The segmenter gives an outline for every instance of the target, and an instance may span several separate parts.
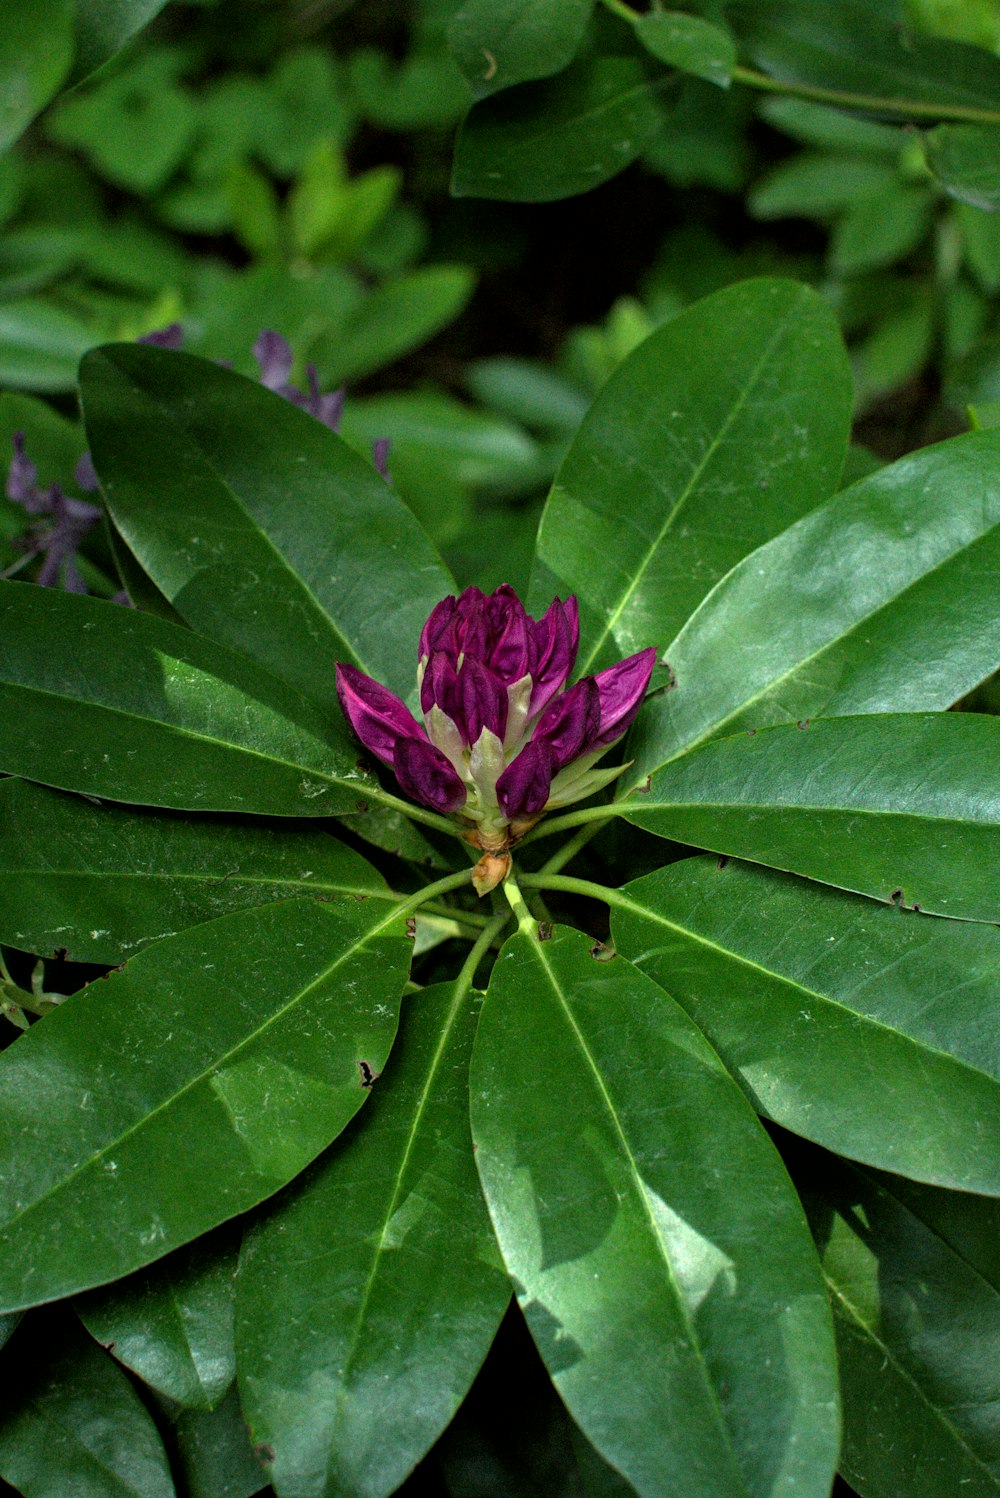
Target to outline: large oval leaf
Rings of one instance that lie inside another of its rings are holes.
[[[760,1112],[833,1150],[905,1175],[965,1190],[1000,1194],[1000,1041],[996,1023],[1000,933],[993,927],[914,914],[746,865],[719,865],[715,859],[686,859],[626,885],[611,914],[617,946],[682,1004],[742,1084]]]
[[[834,315],[814,291],[786,280],[753,280],[726,289],[693,306],[645,340],[609,381],[581,426],[556,480],[542,520],[530,593],[536,610],[546,606],[554,593],[578,595],[581,614],[580,673],[604,666],[619,656],[670,640],[715,582],[748,552],[828,497],[840,476],[849,433],[852,392],[846,356]]]
[[[816,1159],[810,1151],[800,1167],[790,1156],[817,1241],[834,1311],[844,1410],[843,1475],[863,1498],[919,1493],[922,1498],[998,1498],[1000,1487],[1000,1294],[927,1221],[918,1205],[896,1194],[892,1177],[875,1176],[826,1156]],[[955,1196],[953,1212],[961,1215],[965,1198]]]
[[[296,900],[234,913],[158,943],[36,1024],[0,1056],[0,1309],[14,1309],[108,1282],[155,1259],[269,1196],[299,1172],[336,1136],[365,1100],[365,1070],[381,1070],[393,1038],[410,952],[401,921],[367,905]]]
[[[78,6],[76,20],[77,55],[73,71],[73,81],[77,82],[100,66],[117,52],[163,8],[167,0],[87,0],[87,5]]]
[[[451,1419],[485,1356],[510,1297],[473,1164],[468,1117],[468,1066],[478,1009],[463,985],[441,984],[407,1000],[405,1023],[385,1077],[379,1080],[362,1121],[246,1238],[238,1276],[237,1337],[240,1385],[248,1422],[259,1449],[274,1451],[268,1463],[276,1487],[283,1495],[387,1495],[393,1492]]]
[[[0,70],[0,152],[6,151],[60,87],[69,70],[73,56],[73,6],[70,0],[40,0],[39,4],[25,5],[22,0],[0,0],[0,30],[4,39]]]
[[[744,559],[714,589],[667,650],[677,687],[646,705],[629,746],[632,783],[697,743],[738,729],[838,714],[946,709],[1000,665],[1000,612],[996,592],[1000,568],[1000,435],[985,431],[922,450],[860,481]]]
[[[52,1313],[26,1319],[5,1359],[17,1358],[17,1377],[8,1379],[0,1425],[0,1474],[28,1498],[171,1498],[175,1492],[164,1448],[152,1420],[124,1374],[66,1313]]]
[[[684,1012],[622,957],[611,961],[581,933],[562,930],[545,943],[520,934],[506,943],[494,970],[474,1049],[472,1115],[476,1157],[499,1242],[533,1334],[569,1410],[599,1451],[648,1498],[733,1498],[783,1493],[827,1495],[837,1451],[836,1391],[827,1309],[798,1203],[768,1140],[738,1089]]]
[[[334,667],[338,659],[352,662],[403,696],[414,690],[419,629],[435,604],[455,586],[418,522],[371,467],[322,424],[269,390],[207,360],[143,345],[121,344],[94,350],[81,366],[81,386],[88,439],[111,514],[130,551],[166,598],[194,629],[252,657],[339,716]]]
[[[62,788],[150,806],[314,817],[357,810],[359,797],[373,785],[358,763],[340,717],[328,719],[300,695],[247,660],[168,622],[99,600],[11,582],[0,583],[0,770]]]
[[[15,779],[0,782],[0,942],[41,955],[60,950],[74,960],[116,964],[145,944],[240,908],[307,894],[362,894],[391,899],[385,880],[362,856],[325,833],[298,826],[291,829],[255,820],[250,823],[96,804]]]
[[[668,764],[622,805],[622,815],[653,833],[941,915],[984,921],[1000,921],[1000,723],[995,718],[970,714],[933,713],[831,718],[739,734],[709,743]]]

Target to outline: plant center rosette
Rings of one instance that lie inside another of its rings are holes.
[[[337,663],[337,691],[344,714],[363,745],[392,769],[402,791],[420,804],[456,818],[466,827],[465,838],[485,855],[474,881],[481,894],[499,883],[509,867],[509,851],[545,812],[582,800],[613,780],[625,767],[595,768],[598,760],[626,733],[641,705],[657,655],[652,646],[567,688],[580,640],[577,599],[555,599],[539,621],[529,616],[512,588],[504,584],[488,596],[473,586],[438,603],[425,623],[419,639],[417,677],[423,725],[393,692],[349,664]]]

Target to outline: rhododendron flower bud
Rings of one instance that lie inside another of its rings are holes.
[[[541,620],[531,618],[510,586],[503,585],[487,596],[475,586],[436,605],[419,637],[417,678],[422,724],[396,695],[351,665],[337,664],[337,689],[343,711],[362,744],[392,769],[401,788],[413,799],[437,811],[458,815],[467,826],[469,840],[489,854],[505,852],[544,811],[582,799],[612,780],[623,767],[595,770],[595,762],[626,733],[641,705],[657,655],[652,647],[566,689],[580,640],[577,601],[554,599]]]

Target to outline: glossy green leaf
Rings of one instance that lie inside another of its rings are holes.
[[[655,773],[648,791],[638,790],[623,806],[623,815],[650,832],[936,914],[993,922],[1000,920],[1000,801],[994,788],[1000,784],[1000,720],[982,715],[936,713],[832,718],[738,734],[703,745]]]
[[[73,16],[75,7],[70,0],[41,0],[36,4],[26,5],[23,0],[0,0],[0,33],[3,37],[3,48],[0,54],[0,152],[7,150],[60,87],[68,72],[73,59]]]
[[[235,1385],[218,1408],[212,1411],[184,1410],[178,1415],[174,1428],[174,1441],[178,1474],[183,1477],[185,1498],[251,1498],[269,1485],[251,1445]]]
[[[210,818],[194,818],[95,803],[11,778],[0,783],[0,941],[26,951],[44,954],[62,950],[73,960],[116,964],[146,944],[237,909],[307,894],[368,894],[384,900],[390,897],[385,881],[363,857],[324,832]]]
[[[152,1420],[121,1370],[64,1312],[27,1318],[4,1356],[9,1370],[16,1355],[16,1377],[8,1377],[0,1426],[0,1475],[27,1498],[171,1498],[175,1493],[164,1449]]]
[[[258,666],[188,630],[107,602],[11,582],[0,583],[0,770],[49,784],[125,802],[198,810],[239,811],[315,817],[356,810],[359,797],[370,785],[339,718],[329,717]]]
[[[1000,208],[1000,130],[994,126],[964,125],[942,125],[929,132],[924,139],[928,166],[948,193],[961,201],[979,208],[995,211]]]
[[[87,0],[77,8],[76,25],[77,56],[73,72],[73,81],[78,81],[101,65],[118,51],[164,8],[166,0]]]
[[[694,745],[723,734],[821,715],[905,712],[946,709],[1000,666],[1000,620],[996,581],[1000,568],[1000,432],[986,432],[927,447],[861,480],[745,558],[709,595],[666,651],[677,687],[647,705],[629,743],[630,785]]]
[[[0,1056],[0,1309],[12,1309],[100,1285],[137,1269],[269,1196],[304,1168],[342,1129],[367,1097],[362,1065],[381,1071],[392,1041],[410,953],[402,922],[371,905],[296,900],[234,913],[156,944],[46,1017]]]
[[[720,27],[697,16],[677,11],[656,8],[641,16],[635,24],[636,35],[651,54],[668,65],[723,87],[729,86],[737,59],[737,50],[732,37]]]
[[[472,1073],[472,1123],[479,1168],[497,1235],[529,1325],[561,1396],[590,1440],[642,1495],[700,1498],[828,1493],[838,1444],[835,1381],[826,1305],[796,1199],[750,1107],[688,1017],[650,979],[575,931],[559,930],[544,943],[519,934],[505,945],[495,967],[476,1039]]]
[[[671,78],[651,79],[640,58],[587,54],[553,79],[528,84],[475,105],[462,125],[456,142],[452,190],[456,196],[534,202],[557,200],[586,191],[615,176],[639,156],[663,122],[664,98]]]
[[[961,1259],[1000,1295],[1000,1200],[931,1186],[881,1172],[870,1172],[899,1202],[924,1223]]]
[[[335,690],[335,661],[348,660],[405,695],[413,689],[419,629],[435,603],[453,589],[451,579],[416,521],[371,468],[322,424],[268,390],[208,361],[147,346],[122,344],[94,351],[83,364],[81,379],[88,439],[112,516],[130,549],[163,594],[193,628],[251,656],[341,717]]]
[[[828,1157],[797,1176],[817,1240],[834,1310],[844,1410],[843,1475],[862,1498],[888,1498],[917,1492],[924,1498],[995,1498],[1000,1489],[1000,1364],[995,1353],[1000,1340],[1000,1295],[914,1211],[893,1193],[892,1177],[875,1177]]]
[[[909,1176],[959,1189],[1000,1195],[1000,1045],[997,1032],[996,974],[1000,965],[1000,933],[993,927],[914,914],[751,866],[700,858],[683,860],[624,886],[625,905],[611,910],[616,946],[681,1003],[740,1082],[757,1109],[785,1127],[842,1154]]]
[[[511,1291],[498,1256],[473,1164],[468,1117],[468,1064],[479,1007],[462,985],[441,983],[407,999],[399,1041],[363,1119],[247,1237],[241,1257],[237,1301],[237,1341],[240,1388],[254,1443],[275,1453],[266,1460],[276,1489],[288,1498],[390,1495],[450,1421],[490,1346]]]
[[[211,1409],[220,1402],[235,1379],[233,1312],[239,1234],[223,1228],[221,1238],[218,1233],[168,1255],[166,1259],[111,1286],[78,1298],[74,1307],[90,1333],[149,1386],[186,1408]]]
[[[477,99],[519,83],[553,75],[569,64],[583,41],[594,0],[465,0],[449,21],[448,42],[452,53]]]
[[[787,280],[745,281],[706,298],[648,337],[620,367],[585,418],[557,477],[542,520],[530,596],[537,612],[556,595],[577,594],[581,617],[580,673],[588,672],[649,645],[666,645],[716,581],[747,553],[828,497],[837,485],[847,446],[851,405],[850,375],[838,327],[828,307],[813,291]]]
[[[727,8],[727,15],[755,64],[780,80],[863,94],[894,102],[905,119],[907,101],[943,106],[964,105],[995,111],[1000,90],[1000,59],[979,48],[912,34],[899,24],[895,6],[872,7],[870,0],[827,0],[821,5],[803,5],[797,0],[770,0],[765,7],[752,0]]]

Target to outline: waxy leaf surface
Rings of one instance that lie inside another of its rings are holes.
[[[946,709],[1000,665],[1000,434],[985,431],[922,450],[850,487],[742,560],[712,591],[666,651],[677,687],[647,705],[629,742],[629,785],[701,741],[741,729],[819,716]]]
[[[81,389],[92,456],[116,527],[143,569],[187,623],[204,634],[259,661],[337,715],[334,661],[350,661],[404,696],[414,689],[419,630],[436,602],[455,589],[452,580],[415,518],[372,468],[321,423],[269,390],[201,358],[141,345],[109,345],[88,355],[81,369]]]
[[[78,1297],[74,1308],[92,1335],[149,1385],[185,1408],[208,1410],[219,1404],[235,1378],[233,1311],[236,1265],[240,1238],[238,1229],[224,1228],[216,1234],[200,1240],[112,1286]]]
[[[86,4],[77,7],[76,30],[77,54],[73,70],[73,82],[77,82],[100,66],[117,52],[163,8],[167,0],[87,0]]]
[[[691,1021],[663,991],[620,956],[612,960],[581,933],[560,929],[544,943],[519,934],[504,946],[494,970],[475,1043],[472,1074],[472,1123],[478,1165],[498,1239],[527,1320],[560,1393],[587,1436],[644,1498],[735,1498],[828,1493],[837,1449],[836,1394],[828,1311],[798,1203],[771,1144],[746,1101]]]
[[[357,765],[357,747],[348,740],[340,715],[328,718],[293,690],[243,658],[176,625],[103,601],[12,582],[0,582],[0,770],[61,788],[121,801],[171,808],[318,817],[355,810],[371,781]]]
[[[828,497],[838,482],[847,446],[852,395],[846,355],[833,314],[814,291],[786,280],[750,280],[715,294],[681,314],[642,342],[608,382],[583,423],[559,471],[541,523],[530,597],[537,612],[556,594],[577,594],[581,617],[580,675],[651,645],[666,646],[717,580],[742,557]]]
[[[1000,1043],[998,1039],[1000,934],[994,927],[924,916],[746,865],[701,858],[682,860],[624,887],[629,906],[611,908],[617,947],[684,1006],[760,1110],[787,1128],[839,1152],[892,1171],[964,1190],[1000,1193]]]
[[[0,1475],[26,1498],[167,1498],[175,1493],[164,1448],[154,1424],[124,1373],[83,1331],[73,1319],[61,1312],[26,1319],[7,1357],[17,1356],[17,1377],[8,1378],[0,1424]]]
[[[982,714],[914,713],[824,719],[742,733],[703,745],[653,774],[648,791],[637,790],[622,806],[623,815],[650,832],[940,915],[994,922],[1000,918],[1000,721]]]
[[[383,878],[362,856],[327,834],[310,828],[204,817],[194,819],[152,810],[97,803],[15,779],[0,782],[0,942],[41,955],[63,950],[73,960],[116,964],[150,942],[241,908],[303,895],[368,894],[383,901],[391,897]]]
[[[254,1455],[235,1384],[222,1402],[214,1411],[184,1409],[178,1414],[173,1431],[176,1467],[186,1486],[187,1498],[250,1498],[269,1486],[266,1476]]]
[[[518,83],[549,76],[565,67],[572,59],[584,37],[594,0],[465,0],[451,18],[448,29],[449,47],[477,99]]]
[[[243,1404],[255,1444],[275,1451],[268,1468],[281,1498],[335,1498],[344,1493],[373,1498],[392,1493],[453,1417],[491,1343],[510,1296],[474,1167],[468,1118],[468,1066],[479,1003],[462,986],[441,983],[407,999],[399,1040],[363,1118],[245,1239],[238,1281],[237,1342]]]
[[[366,1099],[361,1062],[381,1071],[393,1037],[410,951],[400,920],[375,905],[298,900],[234,913],[156,944],[78,995],[19,1038],[0,1058],[0,1309],[13,1309],[106,1283],[161,1256],[269,1196],[297,1174],[337,1135]]]
[[[796,1175],[817,1241],[834,1311],[844,1413],[843,1475],[862,1497],[918,1493],[924,1498],[996,1498],[1000,1484],[1000,1294],[913,1209],[895,1194],[891,1177],[876,1177],[831,1158],[812,1164],[809,1169]]]

